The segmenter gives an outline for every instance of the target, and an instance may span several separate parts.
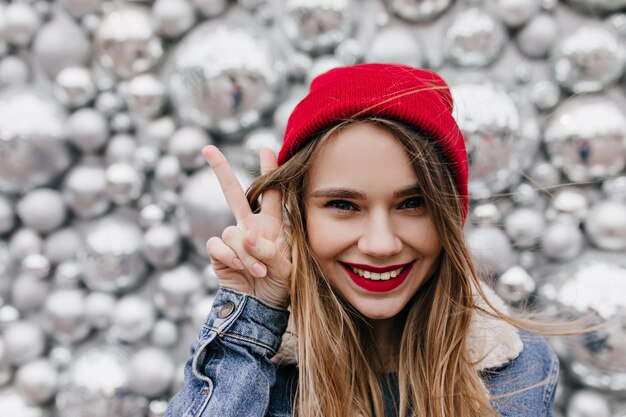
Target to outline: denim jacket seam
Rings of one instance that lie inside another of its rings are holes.
[[[253,295],[241,292],[228,288],[223,287],[219,289],[222,291],[228,292],[237,296],[245,298],[245,299],[250,298],[258,302],[264,306],[268,308],[277,312],[284,312],[289,310],[277,307],[272,306],[263,301],[259,298]]]
[[[275,354],[276,350],[271,346],[264,343],[257,339],[243,335],[235,333],[224,331],[220,331],[216,327],[211,327],[210,329],[217,332],[221,338],[225,336],[244,341],[249,342],[258,346],[263,347]]]
[[[205,338],[198,341],[198,347],[193,356],[192,365],[192,371],[198,378],[208,383],[212,390],[212,382],[208,376],[205,376],[197,372],[198,361],[199,357],[203,355],[204,351],[217,335],[221,334],[231,327],[233,323],[241,314],[246,304],[247,298],[243,295],[241,302],[232,315],[222,322],[220,326],[208,326],[206,322],[202,327],[210,331]]]
[[[202,353],[215,338],[215,333],[214,335],[210,335],[199,344],[198,348],[193,356],[192,361],[192,371],[196,377],[205,382],[209,387],[212,391],[212,382],[210,378],[198,372],[197,369],[199,361],[199,357],[204,354]]]
[[[555,389],[558,376],[558,363],[556,358],[552,358],[550,362],[551,368],[552,368],[549,377],[549,381],[548,385],[544,391],[543,405],[542,416],[548,416],[548,409],[552,401],[551,400],[553,392]]]
[[[211,387],[210,392],[206,393],[202,392],[202,395],[205,395],[206,397],[200,406],[193,414],[194,417],[201,417],[202,414],[206,408],[211,397],[212,393],[212,389]],[[202,390],[205,391],[206,389]]]

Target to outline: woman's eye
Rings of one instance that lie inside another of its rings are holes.
[[[334,201],[330,201],[324,206],[333,208],[339,211],[350,211],[355,209],[354,205],[351,203],[347,201],[341,200],[332,200]]]
[[[425,204],[424,199],[423,197],[413,197],[406,200],[401,204],[401,208],[406,209],[411,209],[415,210],[423,208]]]

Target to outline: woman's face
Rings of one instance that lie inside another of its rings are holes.
[[[322,146],[312,162],[305,191],[307,228],[310,246],[335,290],[363,315],[371,319],[386,319],[397,315],[433,272],[441,247],[433,222],[425,207],[418,182],[407,155],[398,141],[387,131],[372,124],[356,124],[342,130]]]

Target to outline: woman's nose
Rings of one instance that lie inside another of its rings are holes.
[[[387,213],[373,213],[367,220],[358,242],[358,247],[361,252],[370,256],[380,258],[386,258],[394,255],[398,253],[402,250],[402,242],[394,229],[390,218]]]

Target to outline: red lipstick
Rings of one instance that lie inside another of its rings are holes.
[[[388,292],[398,287],[404,282],[411,270],[415,262],[412,262],[408,264],[391,266],[377,269],[367,265],[341,263],[348,276],[360,287],[371,292]],[[352,271],[351,266],[361,269],[365,269],[374,272],[380,273],[403,267],[403,269],[397,277],[386,280],[373,280],[362,277]]]

